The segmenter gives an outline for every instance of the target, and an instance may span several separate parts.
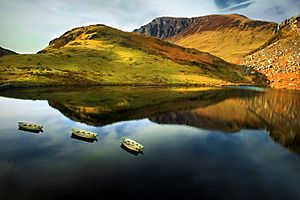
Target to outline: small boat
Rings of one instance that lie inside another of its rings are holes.
[[[26,130],[34,132],[43,132],[43,126],[41,125],[36,124],[28,122],[18,122],[18,126],[20,130]]]
[[[74,134],[76,136],[87,139],[97,140],[97,133],[91,132],[85,130],[75,129],[77,128],[72,128],[71,132],[72,136]]]
[[[126,137],[122,137],[121,140],[121,144],[125,146],[127,148],[133,151],[138,152],[143,152],[144,146],[141,144],[131,139]]]

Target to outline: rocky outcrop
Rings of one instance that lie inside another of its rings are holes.
[[[252,67],[255,70],[267,76],[272,87],[281,88],[287,88],[300,89],[300,25],[300,15],[296,16],[286,20],[279,25],[276,31],[274,36],[262,46],[247,56],[242,60],[242,64]]]
[[[8,55],[17,54],[17,53],[7,49],[5,49],[1,47],[0,48],[0,56]]]
[[[278,25],[276,31],[277,32],[284,28],[284,27],[288,26],[294,29],[297,28],[295,29],[299,28],[299,24],[300,14],[297,15],[285,20],[279,24]]]
[[[169,38],[183,31],[197,20],[199,18],[182,18],[164,17],[160,17],[155,19],[151,22],[145,25],[138,29],[135,29],[134,32],[145,34],[145,35],[157,37],[163,39]]]

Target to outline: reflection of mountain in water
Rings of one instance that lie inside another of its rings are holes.
[[[51,106],[58,109],[67,116],[72,119],[94,125],[98,125],[133,119],[148,118],[154,122],[162,124],[178,124],[212,130],[218,130],[226,132],[235,132],[244,129],[267,129],[274,140],[287,147],[299,153],[300,153],[300,130],[299,126],[300,116],[300,94],[292,92],[273,90],[262,92],[229,89],[223,90],[203,91],[192,97],[156,104],[151,104],[133,109],[122,109],[112,110],[108,108],[106,110],[98,106],[91,107],[65,104],[56,102],[48,102]]]
[[[186,123],[181,122],[180,120],[170,121],[171,123],[178,124],[184,124],[198,127],[202,127],[201,125],[197,126],[197,122],[188,124],[188,121],[192,119],[188,115],[190,111],[197,108],[206,107],[210,105],[214,105],[225,100],[225,99],[237,97],[242,98],[249,96],[258,95],[255,93],[249,93],[242,90],[234,90],[230,89],[226,90],[211,90],[199,91],[192,94],[192,92],[186,92],[190,95],[183,94],[178,97],[171,97],[163,101],[159,101],[162,95],[167,95],[165,94],[157,94],[156,99],[147,99],[147,94],[142,94],[143,98],[143,103],[131,102],[129,103],[128,97],[124,96],[122,101],[129,104],[125,106],[108,105],[102,102],[89,106],[84,103],[81,105],[51,100],[48,101],[50,106],[59,110],[66,116],[75,121],[79,121],[94,126],[99,126],[109,124],[120,121],[145,118],[155,119],[157,117],[162,117],[166,114],[177,112],[183,114],[183,118],[188,118]],[[158,121],[158,123],[163,123],[163,121]]]
[[[247,128],[254,129],[267,129],[274,140],[300,154],[300,114],[300,96],[299,94],[275,91],[267,91],[259,95],[243,98],[231,98],[216,104],[189,110],[177,111],[162,114],[151,118],[151,120],[158,123],[171,124],[182,124],[207,129],[227,131],[232,131],[232,132]]]
[[[238,104],[232,99],[228,99],[230,100],[225,100],[216,104],[211,105],[204,107],[200,107],[190,110],[170,112],[155,116],[150,118],[153,122],[168,124],[179,124],[191,126],[205,129],[226,131],[230,132],[234,132],[238,131],[243,128],[254,129],[261,129],[265,128],[265,123],[263,119],[262,119],[253,112],[245,107]]]
[[[47,99],[50,106],[58,110],[66,116],[73,120],[95,126],[99,126],[125,120],[148,118],[154,122],[162,124],[178,124],[212,130],[217,130],[225,132],[236,132],[242,129],[265,129],[269,131],[271,137],[277,142],[300,154],[300,128],[299,124],[300,118],[300,96],[299,92],[272,90],[258,92],[249,90],[231,89],[207,89],[199,91],[195,91],[148,88],[129,89],[119,88],[114,89],[108,88],[103,89],[96,89],[72,91],[40,91],[34,92],[30,91],[6,92],[5,96],[32,99]]]
[[[262,95],[251,98],[237,100],[236,102],[257,114],[260,117],[265,120],[268,129],[271,137],[277,142],[299,153],[300,153],[300,93],[290,93],[282,91],[280,92],[270,91],[264,93]]]

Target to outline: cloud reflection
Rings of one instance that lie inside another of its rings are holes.
[[[0,127],[0,182],[0,192],[9,195],[3,199],[10,199],[17,198],[20,193],[31,199],[38,194],[41,199],[45,197],[54,199],[61,197],[75,198],[83,194],[85,199],[99,194],[117,197],[125,193],[130,196],[135,194],[146,195],[154,199],[157,192],[172,198],[179,197],[192,199],[201,197],[216,198],[232,195],[239,199],[257,199],[262,196],[267,199],[274,199],[284,196],[289,199],[298,199],[300,195],[297,184],[300,177],[299,165],[300,161],[298,156],[275,142],[269,137],[267,130],[256,130],[240,129],[234,134],[225,134],[220,130],[213,131],[208,129],[194,128],[184,125],[161,125],[153,122],[146,118],[139,120],[124,121],[100,127],[94,127],[73,121],[51,107],[44,101],[33,101],[17,100],[10,98],[0,98],[1,121],[5,122]],[[120,148],[120,140],[122,136],[127,136],[136,140],[145,146],[143,156],[132,156]],[[74,126],[99,133],[99,141],[95,143],[88,143],[70,138],[70,128]],[[20,118],[40,122],[45,125],[45,131],[41,134],[32,134],[18,131],[16,123]],[[288,94],[277,94],[277,100],[281,102]],[[257,101],[262,98],[258,96],[253,106],[260,102],[264,105],[265,100]],[[263,97],[274,99],[272,95]],[[249,193],[254,195],[244,196]],[[29,115],[32,111],[35,115]]]

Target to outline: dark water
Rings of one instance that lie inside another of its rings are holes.
[[[60,90],[53,89],[13,91],[1,91],[0,103],[0,199],[51,199],[66,198],[71,199],[108,198],[139,199],[143,198],[172,199],[300,199],[300,128],[299,124],[300,102],[300,93],[282,90],[256,90],[229,88],[225,89],[175,90],[171,89],[135,88],[100,88],[96,89]],[[123,135],[141,142],[145,147],[144,154],[134,155],[120,147],[120,140]],[[71,138],[70,131],[72,127],[84,129],[98,133],[98,141],[93,143]],[[44,132],[38,134],[19,130],[16,123],[23,120],[44,124]]]

